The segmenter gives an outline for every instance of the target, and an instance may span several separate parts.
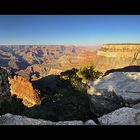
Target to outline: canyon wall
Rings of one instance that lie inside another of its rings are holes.
[[[8,75],[7,71],[5,69],[1,68],[0,69],[0,95],[9,95],[10,93],[9,88]]]
[[[105,44],[97,51],[97,55],[96,57],[95,64],[99,70],[100,70],[104,72],[107,70],[112,69],[122,68],[122,67],[134,65],[140,65],[140,44]]]

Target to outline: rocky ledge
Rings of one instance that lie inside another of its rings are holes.
[[[102,116],[98,118],[98,124],[96,124],[93,120],[89,120],[85,122],[84,122],[80,120],[69,121],[65,121],[53,122],[48,120],[36,119],[28,118],[24,116],[17,115],[13,115],[9,113],[6,114],[1,116],[0,119],[0,125],[83,125],[91,125],[95,126],[102,125],[140,125],[140,109],[138,109],[127,107],[123,107],[121,108],[116,110],[112,112]]]
[[[140,102],[140,72],[113,72],[93,82],[90,82],[89,84],[90,88],[88,89],[88,93],[94,95],[96,90],[96,92],[104,91],[102,92],[105,93],[105,91],[114,92],[117,96],[122,98],[127,106],[127,104],[131,106],[139,102]]]
[[[53,122],[46,120],[36,119],[28,118],[24,116],[17,115],[13,115],[9,113],[6,114],[1,116],[0,119],[0,125],[96,125],[96,123],[92,120],[88,120],[87,122],[83,123],[83,122],[78,120],[70,121],[65,121]]]
[[[102,125],[140,125],[140,110],[132,108],[124,107],[122,108],[121,108],[110,113],[99,118],[98,119],[99,123]]]

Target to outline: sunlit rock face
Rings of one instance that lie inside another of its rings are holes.
[[[95,66],[96,64],[97,68],[104,72],[107,70],[112,69],[120,68],[131,65],[140,65],[140,44],[106,44],[102,46],[97,52],[97,56],[95,62]]]
[[[23,104],[28,107],[32,107],[32,106],[40,104],[40,99],[38,95],[38,92],[34,89],[33,88],[32,84],[26,79],[20,76],[15,76],[12,78],[13,77],[9,77],[10,89],[11,95],[16,95],[18,99],[19,98],[23,100]]]
[[[9,95],[10,91],[9,93],[9,85],[8,78],[8,74],[6,70],[2,68],[0,68],[0,95]]]

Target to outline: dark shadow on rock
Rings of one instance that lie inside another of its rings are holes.
[[[140,66],[134,65],[130,66],[127,66],[122,68],[116,69],[111,69],[105,72],[106,73],[102,76],[105,76],[109,74],[109,73],[118,72],[140,72]]]
[[[77,89],[73,87],[69,81],[64,81],[58,78],[60,77],[56,75],[50,75],[48,76],[47,76],[35,81],[32,81],[33,87],[40,91],[41,100],[42,100],[41,104],[37,106],[35,106],[31,108],[26,109],[23,115],[33,118],[40,119],[38,118],[42,119],[54,121],[60,121],[77,120],[81,120],[85,121],[91,119],[95,119],[96,121],[96,118],[92,113],[90,110],[89,100],[88,96],[86,92],[75,90]]]
[[[125,102],[124,101],[121,97],[117,96],[115,92],[114,91],[110,92],[106,90],[99,90],[97,91],[101,93],[101,95],[100,96],[96,95],[92,94],[94,95],[89,96],[90,102],[90,108],[93,114],[94,114],[98,117],[100,117],[101,116],[109,113],[124,106],[125,106]]]
[[[57,76],[58,75],[49,75],[47,76],[42,78],[35,81],[32,81],[32,84],[35,89],[36,87],[36,89],[41,91],[41,90],[45,88],[46,89],[47,88],[54,91],[55,90],[57,90],[57,80],[56,82],[57,78],[56,80]]]

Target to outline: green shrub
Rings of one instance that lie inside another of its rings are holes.
[[[90,80],[95,80],[99,78],[99,77],[103,75],[103,73],[96,70],[96,67],[93,65],[85,67],[78,68],[80,69],[73,68],[64,72],[62,72],[60,73],[60,77],[61,79],[70,81],[73,85],[78,85],[76,84],[80,85],[77,83],[82,82],[86,83]]]
[[[93,66],[85,67],[80,68],[76,74],[81,78],[82,78],[82,80],[86,82],[90,80],[95,80],[99,78],[99,77],[103,75],[102,72],[100,72],[95,69],[96,68],[93,64]]]

